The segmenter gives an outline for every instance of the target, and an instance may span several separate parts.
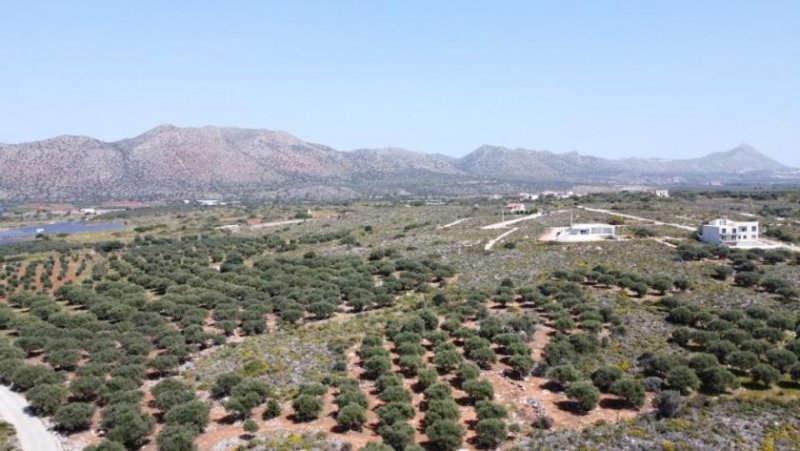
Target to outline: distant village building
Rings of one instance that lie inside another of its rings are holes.
[[[527,193],[519,193],[519,200],[522,201],[535,201],[539,199],[539,194]]]
[[[135,201],[109,201],[104,203],[100,206],[109,209],[115,209],[115,211],[118,209],[134,209],[146,207],[147,205],[141,202]]]
[[[513,214],[521,214],[526,212],[526,208],[525,204],[521,203],[510,203],[506,205],[505,204],[505,209],[506,213]]]
[[[117,212],[121,212],[126,210],[120,208],[116,209],[112,209],[108,208],[104,209],[100,208],[95,208],[83,208],[79,210],[80,214],[85,215],[100,215]]]
[[[704,242],[721,245],[734,246],[741,244],[750,244],[758,241],[759,237],[759,223],[756,221],[733,221],[726,218],[719,218],[702,225],[698,238]]]
[[[646,193],[653,195],[659,198],[670,198],[669,190],[665,189],[659,189],[646,186],[642,185],[623,185],[616,188],[621,192]]]
[[[540,194],[541,197],[549,197],[559,199],[564,199],[574,197],[577,195],[572,191],[542,191]]]

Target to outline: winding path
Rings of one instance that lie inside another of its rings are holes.
[[[441,226],[437,226],[437,230],[439,230],[449,228],[459,224],[464,221],[468,219],[469,218],[463,218]]]
[[[492,224],[485,226],[481,227],[482,230],[488,230],[504,228],[508,226],[524,221],[534,219],[542,216],[542,212],[538,212],[533,214],[509,220]]]
[[[519,229],[515,227],[503,233],[494,239],[489,241],[485,246],[485,251],[491,250],[493,246],[507,236],[518,230]]]
[[[56,435],[48,429],[40,419],[27,413],[28,403],[20,394],[14,392],[6,386],[0,384],[0,417],[14,427],[17,439],[23,451],[63,451],[60,441]]]

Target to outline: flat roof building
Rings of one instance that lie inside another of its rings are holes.
[[[615,235],[615,226],[609,224],[599,223],[580,223],[578,224],[574,224],[567,230],[570,236],[587,236],[606,237],[613,238]]]
[[[559,228],[553,238],[557,241],[598,241],[608,239],[616,239],[615,226],[603,223],[577,223],[567,227]]]
[[[759,237],[759,223],[756,221],[733,221],[726,218],[719,218],[702,225],[698,237],[701,241],[713,244],[732,246],[743,244],[751,244],[758,241]]]

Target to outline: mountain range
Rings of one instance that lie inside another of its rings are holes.
[[[510,192],[529,187],[564,186],[573,184],[700,183],[717,180],[723,183],[768,183],[798,178],[798,172],[767,157],[748,145],[694,159],[674,160],[633,158],[607,159],[577,154],[488,146],[483,146],[460,158],[388,148],[339,151],[329,146],[306,142],[286,132],[209,126],[193,128],[162,125],[133,138],[110,142],[82,136],[61,136],[40,141],[16,144],[0,144],[0,201],[79,201],[122,199],[275,198],[353,198],[376,195],[481,194],[491,192]]]

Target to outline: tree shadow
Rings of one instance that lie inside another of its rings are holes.
[[[463,396],[455,399],[455,401],[459,406],[466,407],[472,406],[473,404],[469,396],[465,395]]]
[[[358,375],[358,380],[361,382],[374,382],[374,379],[370,378],[366,371],[364,371]]]
[[[760,383],[750,381],[746,382],[742,382],[741,385],[744,388],[755,391],[767,391],[771,389],[771,386],[766,386]]]
[[[358,433],[362,432],[366,428],[371,428],[366,424],[362,426],[357,428],[353,428],[336,424],[330,428],[330,432],[338,434],[345,434],[351,431]]]
[[[217,424],[226,425],[231,425],[236,423],[240,419],[237,415],[230,413],[232,414],[227,414],[224,416],[220,418],[215,421]]]
[[[623,410],[628,409],[633,407],[624,400],[619,398],[605,398],[600,400],[599,405],[601,408],[615,410]]]
[[[568,412],[574,415],[584,416],[588,413],[579,408],[579,402],[571,400],[562,400],[555,403],[560,410]]]
[[[544,390],[548,390],[552,392],[559,392],[563,391],[563,387],[558,383],[557,382],[548,380],[540,385],[539,388]]]
[[[156,381],[161,379],[164,378],[170,377],[176,374],[172,371],[166,371],[162,372],[154,371],[148,371],[145,376],[146,379],[150,381]]]
[[[296,413],[293,413],[287,416],[287,420],[288,420],[296,424],[305,424],[310,423],[316,420],[317,419],[303,419],[299,417],[298,417]]]
[[[502,370],[502,376],[514,381],[518,381],[519,382],[524,381],[526,376],[521,375],[517,372],[507,368]]]

